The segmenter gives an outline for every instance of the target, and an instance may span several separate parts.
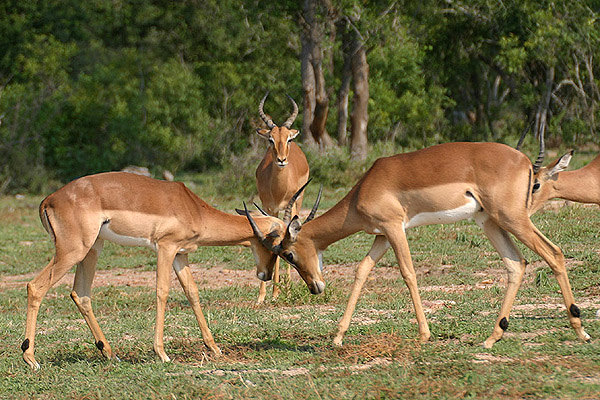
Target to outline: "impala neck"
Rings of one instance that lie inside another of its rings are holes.
[[[282,168],[278,167],[274,161],[271,167],[272,171],[271,176],[271,188],[288,188],[290,184],[288,184],[291,168],[289,164]]]
[[[560,172],[553,186],[554,190],[553,196],[572,201],[584,203],[593,203],[600,204],[600,155],[589,164],[582,168],[577,170]]]
[[[352,202],[354,190],[351,192],[327,212],[311,221],[303,225],[301,234],[313,240],[317,249],[321,251],[325,250],[331,244],[353,234],[363,230],[355,211],[352,206]]]
[[[254,234],[250,225],[246,217],[226,213],[206,205],[206,206],[211,209],[197,215],[201,215],[200,219],[195,223],[201,233],[199,239],[203,246],[227,246],[240,245],[249,246],[252,240],[254,240]],[[265,233],[272,223],[267,218],[257,217],[255,219],[259,229]]]

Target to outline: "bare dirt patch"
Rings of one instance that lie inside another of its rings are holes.
[[[255,270],[245,270],[229,269],[222,266],[216,266],[208,268],[200,267],[196,264],[191,264],[192,273],[198,286],[211,289],[217,289],[232,286],[255,286],[259,283]],[[145,266],[130,268],[115,268],[107,270],[100,270],[96,272],[93,287],[115,286],[155,287],[156,274],[154,270],[147,270]],[[341,280],[349,283],[354,280],[355,263],[348,265],[331,265],[326,267],[324,274],[327,280]],[[36,276],[37,272],[28,274],[3,276],[0,281],[0,290],[14,289],[23,287]],[[369,280],[397,279],[401,276],[397,269],[388,267],[375,267],[370,275]],[[74,277],[74,272],[66,274],[56,285],[72,285]],[[179,287],[176,276],[172,272],[172,288]],[[300,276],[292,270],[292,281],[300,281]]]

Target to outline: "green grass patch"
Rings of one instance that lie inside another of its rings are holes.
[[[479,228],[473,222],[415,228],[407,233],[432,334],[430,343],[420,344],[416,341],[417,329],[409,294],[397,270],[394,253],[390,250],[375,268],[364,289],[342,348],[332,347],[331,340],[346,303],[353,276],[352,267],[368,253],[373,236],[357,234],[332,245],[324,254],[325,268],[345,268],[346,275],[329,281],[325,295],[311,296],[302,281],[282,279],[280,299],[256,305],[258,281],[255,286],[227,285],[214,288],[200,286],[200,299],[206,318],[224,355],[218,359],[206,351],[193,314],[182,291],[176,286],[169,297],[165,333],[166,350],[173,362],[165,364],[159,362],[152,349],[155,309],[155,288],[123,285],[101,286],[94,288],[94,309],[102,329],[122,362],[109,362],[101,356],[84,321],[69,297],[70,288],[62,284],[52,289],[43,301],[38,320],[35,355],[43,367],[37,372],[30,371],[21,358],[26,308],[25,278],[18,286],[0,286],[0,398],[82,399],[159,398],[192,399],[376,399],[389,398],[442,399],[465,398],[600,398],[600,320],[595,315],[600,306],[600,255],[597,238],[600,216],[598,208],[572,206],[556,211],[543,211],[533,217],[535,223],[566,254],[570,279],[591,343],[580,343],[568,323],[558,286],[551,271],[535,254],[519,245],[530,264],[515,303],[506,336],[489,351],[480,345],[490,333],[503,298],[506,275],[503,264]],[[0,280],[4,283],[18,275],[40,271],[52,256],[52,245],[36,214],[40,198],[27,196],[20,200],[10,197],[0,198]],[[220,247],[199,249],[190,259],[199,271],[217,266],[232,270],[251,271],[255,265],[249,249]],[[107,244],[99,262],[99,270],[128,269],[155,271],[156,256],[150,251]],[[212,204],[231,212],[240,199],[231,198],[221,201],[207,183]],[[325,191],[324,210],[346,193],[334,189]],[[315,185],[307,196],[308,205],[318,189]]]

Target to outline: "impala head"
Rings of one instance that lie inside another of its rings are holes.
[[[277,256],[272,249],[280,242],[279,238],[283,236],[286,228],[285,224],[278,218],[271,216],[266,213],[255,204],[261,213],[248,211],[244,202],[244,210],[236,209],[237,213],[245,216],[250,220],[254,235],[250,245],[256,262],[258,279],[264,281],[268,281],[272,279],[273,271]]]
[[[292,103],[293,107],[293,111],[290,117],[286,120],[284,124],[279,127],[269,118],[265,114],[263,110],[264,103],[269,93],[267,93],[262,99],[259,105],[259,115],[268,127],[265,129],[258,129],[257,132],[260,136],[268,140],[275,164],[280,168],[284,168],[288,163],[288,157],[290,149],[290,143],[299,134],[299,130],[291,129],[291,127],[298,114],[298,107],[294,100],[288,95],[288,97]]]
[[[270,253],[282,258],[296,269],[306,284],[309,290],[313,294],[319,294],[323,292],[325,288],[325,284],[321,273],[322,267],[321,259],[319,253],[314,244],[308,237],[303,237],[300,233],[302,227],[302,223],[297,215],[291,218],[291,210],[294,203],[300,195],[310,180],[305,185],[298,190],[290,200],[284,212],[284,218],[281,222],[285,228],[278,237],[273,236],[271,237],[263,235],[258,228],[250,212],[246,211],[246,215],[253,228],[256,237]],[[322,186],[313,207],[304,223],[311,221],[314,217],[318,208],[322,192]]]
[[[558,173],[565,170],[568,166],[572,157],[574,151],[572,150],[552,162],[545,167],[540,167],[534,177],[534,181],[532,189],[532,200],[531,213],[533,213],[539,209],[548,200],[555,197],[554,187],[554,183],[558,178]]]

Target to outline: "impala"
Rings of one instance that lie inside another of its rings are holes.
[[[409,290],[417,319],[420,341],[427,341],[430,337],[430,331],[422,306],[405,230],[422,225],[454,222],[473,217],[502,258],[508,271],[508,277],[506,293],[491,335],[484,342],[484,347],[489,348],[502,337],[509,324],[509,314],[525,271],[526,262],[510,237],[509,232],[543,258],[550,266],[558,281],[571,325],[580,339],[589,340],[590,336],[583,330],[579,309],[574,301],[565,266],[563,253],[532,224],[528,211],[535,178],[534,169],[539,170],[539,164],[532,165],[526,155],[505,145],[494,143],[447,143],[414,152],[378,159],[368,171],[342,200],[322,215],[302,225],[296,216],[291,219],[279,244],[272,246],[258,233],[257,237],[271,251],[293,264],[313,294],[321,293],[325,287],[321,272],[321,253],[331,244],[361,230],[376,236],[370,251],[357,267],[355,279],[346,309],[339,323],[334,344],[341,345],[362,288],[371,269],[391,246],[394,250],[402,276]]]
[[[83,177],[68,184],[43,200],[39,209],[42,224],[55,243],[55,254],[46,267],[27,285],[28,299],[25,339],[22,346],[24,360],[35,370],[40,367],[34,356],[34,342],[37,317],[41,302],[48,290],[70,270],[73,265],[77,265],[71,296],[93,334],[97,348],[108,358],[116,358],[93,313],[91,301],[91,288],[97,261],[105,240],[125,245],[149,247],[157,252],[156,289],[156,322],[154,340],[154,350],[163,362],[170,361],[164,349],[163,338],[165,308],[170,286],[170,268],[174,269],[194,312],[206,346],[217,355],[221,353],[213,338],[200,307],[197,288],[188,265],[188,254],[201,246],[243,245],[252,247],[257,263],[257,277],[268,280],[276,257],[257,241],[255,232],[249,227],[246,217],[228,214],[215,209],[195,195],[183,183],[161,181],[125,172],[110,172]],[[260,216],[257,228],[273,237],[283,232],[285,227],[278,218]]]
[[[536,162],[534,172],[536,176],[533,187],[530,207],[530,214],[533,214],[542,207],[545,202],[553,198],[560,198],[571,201],[583,203],[590,203],[600,205],[600,154],[586,166],[574,171],[564,171],[570,162],[574,151],[572,150],[559,158],[545,167],[540,167],[544,157],[544,149],[545,147],[543,129],[540,138],[540,154]],[[520,138],[516,149],[520,148],[531,125],[524,131]]]
[[[277,217],[280,211],[284,209],[296,191],[307,182],[309,174],[309,167],[305,156],[301,149],[293,140],[300,132],[290,128],[298,114],[298,106],[292,98],[288,96],[293,106],[293,111],[290,117],[279,127],[269,118],[265,114],[263,110],[264,104],[269,92],[260,101],[258,113],[268,128],[256,130],[258,134],[269,141],[269,147],[266,152],[256,171],[256,180],[259,196],[263,207],[269,215]],[[273,274],[273,298],[277,298],[279,293],[279,259],[277,258]],[[258,303],[263,302],[266,296],[266,284],[263,280],[260,284]],[[302,203],[302,194],[293,205],[292,211],[294,215],[300,210]],[[288,277],[290,272],[288,265]]]
[[[537,211],[548,200],[554,198],[559,198],[571,201],[583,203],[592,203],[600,205],[600,154],[587,165],[579,169],[571,171],[563,171],[568,165],[574,151],[570,151],[544,168],[541,168],[533,187],[534,191],[532,198],[531,214]]]

